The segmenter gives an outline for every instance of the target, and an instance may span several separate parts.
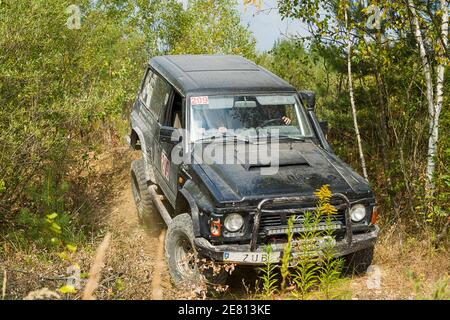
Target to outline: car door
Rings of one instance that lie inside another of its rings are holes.
[[[171,144],[161,141],[161,131],[167,126],[164,126],[166,115],[173,99],[173,90],[170,84],[162,77],[159,74],[155,73],[155,77],[151,101],[151,108],[154,112],[159,114],[157,123],[155,124],[156,130],[153,155],[154,171],[156,182],[160,187],[171,204],[175,203],[176,192],[170,185],[171,178],[170,177],[171,167],[170,160]]]
[[[161,175],[167,185],[167,187],[173,198],[174,203],[175,203],[178,187],[179,167],[182,161],[183,155],[183,132],[185,127],[184,100],[181,95],[174,90],[173,90],[165,112],[161,119],[161,123],[159,139],[160,139],[159,145],[161,149]]]
[[[156,141],[157,131],[157,125],[159,116],[152,107],[151,102],[155,80],[155,74],[149,67],[146,72],[136,104],[132,112],[136,114],[132,116],[133,121],[139,122],[135,125],[132,126],[141,130],[144,141],[141,142],[141,146],[146,167],[147,170],[153,162],[154,148],[154,142]]]

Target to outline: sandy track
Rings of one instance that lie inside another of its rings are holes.
[[[104,210],[105,222],[108,230],[112,232],[113,237],[107,263],[108,271],[119,285],[113,288],[114,298],[137,299],[150,299],[154,298],[171,299],[176,298],[176,293],[169,280],[162,248],[163,242],[160,238],[161,232],[165,230],[165,223],[155,211],[141,223],[138,218],[131,189],[129,170],[131,161],[139,156],[123,148],[101,159],[101,167],[109,171],[115,171],[110,182],[112,186],[110,192],[114,194],[113,199]]]

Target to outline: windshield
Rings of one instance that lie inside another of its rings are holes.
[[[219,136],[238,136],[247,139],[251,139],[270,134],[276,131],[280,137],[300,138],[312,137],[313,133],[302,107],[300,107],[293,95],[286,96],[262,95],[254,96],[213,96],[191,97],[190,101],[191,103],[191,141],[193,142]]]

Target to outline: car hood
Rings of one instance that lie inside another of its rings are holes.
[[[367,197],[371,192],[368,182],[337,157],[311,142],[284,142],[275,146],[271,144],[257,146],[249,144],[240,143],[227,145],[225,150],[222,144],[210,144],[197,149],[194,153],[194,168],[209,191],[218,203],[227,202],[241,202],[246,200],[298,195],[311,195],[318,189],[324,185],[328,185],[333,193],[342,193],[352,198],[363,195]],[[255,159],[255,154],[267,154],[267,150],[275,150],[279,148],[279,168],[274,167],[278,161],[273,161],[271,168],[266,161],[257,161],[252,165],[247,159]],[[220,164],[218,160],[221,154],[226,154],[228,158],[227,164]],[[230,164],[229,159],[234,159],[234,164]]]

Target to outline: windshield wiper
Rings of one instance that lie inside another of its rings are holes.
[[[299,137],[286,135],[279,135],[278,137],[281,139],[287,139],[299,141],[304,142],[307,140],[303,137]]]
[[[204,137],[195,141],[196,142],[212,142],[217,139],[226,139],[231,137],[232,138],[236,141],[245,142],[246,144],[250,143],[250,140],[244,137],[234,134],[226,133],[222,133],[224,134],[216,134],[209,136]]]
[[[267,137],[272,138],[272,137],[277,138],[280,140],[293,140],[303,142],[307,141],[306,140],[306,138],[302,137],[294,136],[283,134],[281,134],[275,135],[269,132],[268,134],[267,132]]]

